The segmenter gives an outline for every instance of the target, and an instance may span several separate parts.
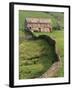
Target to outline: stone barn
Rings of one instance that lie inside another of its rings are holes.
[[[25,29],[28,30],[32,31],[33,32],[51,32],[52,31],[51,20],[46,18],[26,18],[25,21]]]

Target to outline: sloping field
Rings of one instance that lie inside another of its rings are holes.
[[[56,56],[55,47],[50,45],[49,44],[48,42],[42,39],[38,39],[36,40],[24,40],[21,44],[20,42],[19,49],[19,60],[20,58],[19,63],[19,78],[21,79],[36,78],[40,76],[49,69],[49,68],[56,60]]]
[[[57,18],[61,19],[59,21],[61,27],[63,27],[63,14],[61,13],[55,13],[57,14],[53,13],[40,12],[36,11],[38,12],[30,11],[19,11],[19,79],[25,79],[36,78],[40,76],[49,69],[52,64],[53,64],[55,60],[55,56],[56,56],[55,54],[54,47],[50,46],[46,41],[42,40],[38,39],[40,40],[25,40],[25,35],[24,30],[25,32],[24,27],[25,29],[24,24],[25,18],[29,17],[44,18],[50,18],[52,21],[52,26],[56,26],[57,24],[58,19]],[[44,33],[46,32],[41,33],[37,32],[33,33],[37,36],[42,35],[47,35],[53,38],[54,40],[55,38],[58,54],[59,54],[61,58],[62,66],[57,74],[58,77],[63,77],[64,75],[64,34],[63,29],[61,30],[57,30],[55,31],[54,29],[52,33]]]

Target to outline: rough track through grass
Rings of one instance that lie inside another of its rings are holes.
[[[38,78],[47,78],[54,77],[58,77],[58,72],[61,66],[61,61],[58,61],[56,62],[43,74]]]

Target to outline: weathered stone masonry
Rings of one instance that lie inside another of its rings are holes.
[[[31,30],[33,32],[51,32],[52,31],[51,20],[46,18],[26,18],[25,21],[25,26],[26,30]]]

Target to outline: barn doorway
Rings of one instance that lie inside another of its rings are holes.
[[[31,27],[28,28],[31,29]]]

